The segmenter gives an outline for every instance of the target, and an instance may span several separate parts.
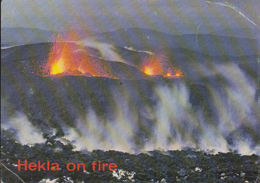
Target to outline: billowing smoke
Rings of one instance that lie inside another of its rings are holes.
[[[145,90],[146,84],[138,84],[139,81],[127,81],[127,84],[122,83],[118,85],[112,84],[105,88],[106,96],[105,98],[100,90],[94,90],[98,95],[98,100],[85,110],[85,114],[76,116],[74,126],[69,126],[61,121],[59,127],[64,132],[64,136],[59,138],[67,139],[75,146],[75,150],[81,150],[86,149],[91,151],[95,149],[124,151],[133,153],[137,153],[156,149],[167,150],[172,150],[181,149],[185,147],[191,147],[200,150],[211,150],[211,152],[221,152],[236,151],[242,154],[260,154],[259,145],[259,125],[260,117],[259,112],[259,107],[255,99],[255,93],[257,90],[257,81],[243,71],[235,64],[215,64],[211,72],[215,75],[205,77],[204,85],[200,85],[189,83],[183,80],[157,80]],[[13,114],[2,118],[7,122],[2,125],[6,129],[13,129],[17,132],[16,137],[22,144],[42,142],[45,140],[42,137],[43,133],[32,124],[24,114],[15,111]],[[98,114],[97,107],[92,105],[107,105]],[[69,112],[73,112],[72,108]]]
[[[79,149],[100,149],[107,150],[111,149],[130,152],[137,152],[157,149],[166,150],[172,150],[181,149],[185,147],[191,147],[197,149],[214,152],[221,152],[236,151],[241,154],[259,154],[259,142],[255,142],[259,135],[256,130],[259,126],[260,115],[257,112],[258,107],[254,100],[254,96],[256,89],[256,84],[247,76],[235,64],[217,65],[215,67],[223,77],[223,81],[216,81],[208,83],[209,98],[201,98],[206,106],[202,107],[201,106],[195,107],[190,98],[192,88],[184,82],[173,83],[170,85],[156,86],[155,93],[156,105],[152,106],[148,104],[144,106],[139,110],[132,106],[131,97],[128,92],[113,90],[114,101],[116,101],[116,106],[114,109],[114,119],[101,121],[92,109],[88,114],[85,119],[79,119],[77,125],[81,135],[71,129],[67,130],[67,139],[74,140],[74,144]],[[142,135],[143,127],[147,132],[146,136]]]
[[[101,54],[103,59],[109,60],[110,61],[114,61],[126,63],[120,56],[120,55],[115,52],[113,46],[109,44],[98,42],[92,39],[86,39],[82,41],[78,41],[77,44],[84,46],[86,46],[94,48],[98,50]]]
[[[24,145],[25,144],[42,143],[46,141],[45,140],[43,137],[43,133],[38,129],[32,125],[32,124],[23,113],[19,112],[16,112],[16,114],[8,119],[8,120],[3,122],[1,128],[7,130],[7,129],[14,132],[16,138],[20,143]]]

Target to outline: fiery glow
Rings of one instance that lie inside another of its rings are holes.
[[[150,75],[154,75],[153,69],[148,67],[149,66],[145,66],[144,71],[145,74]]]
[[[94,55],[87,48],[81,45],[76,43],[77,36],[70,34],[64,37],[58,34],[55,42],[53,43],[52,48],[49,54],[48,62],[44,68],[43,76],[56,75],[63,75],[86,76],[90,77],[94,76],[101,77],[107,77],[115,79],[117,78],[126,77],[122,73],[113,67],[112,67],[111,63],[95,57],[89,55]],[[144,73],[149,76],[160,75],[164,77],[178,77],[182,76],[181,72],[177,72],[171,65],[166,57],[162,55],[158,56],[154,56],[147,58],[142,64],[142,68],[138,68]]]
[[[82,46],[70,41],[78,39],[72,35],[66,36],[65,38],[60,35],[58,35],[56,40],[53,44],[51,51],[49,54],[48,62],[45,68],[46,72],[50,75],[56,75],[58,74],[80,76],[79,75],[91,76],[95,76],[115,78],[111,72],[107,64],[89,56],[89,50]]]
[[[145,60],[143,64],[143,68],[142,70],[145,74],[150,75],[164,75],[166,74],[164,70],[166,66],[166,61],[165,57],[161,55],[162,56],[153,56]]]
[[[63,73],[65,70],[64,64],[64,60],[61,58],[51,66],[50,70],[50,74],[55,75],[56,74]]]
[[[180,70],[176,70],[175,73],[176,74],[172,76],[176,77],[182,77],[183,75],[181,71]]]
[[[80,63],[88,60],[89,58],[88,54],[83,52],[77,52],[75,51],[81,48],[80,46],[73,43],[67,42],[65,41],[71,40],[71,36],[67,36],[65,40],[61,35],[58,35],[56,40],[53,44],[51,52],[49,53],[49,57],[48,62],[46,67],[49,72],[50,75],[63,74],[67,73],[66,74],[73,72],[72,73],[79,70]]]
[[[142,71],[146,74],[151,76],[154,75],[160,75],[164,77],[178,77],[182,76],[181,72],[180,71],[176,71],[171,65],[168,61],[168,60],[165,56],[161,55],[159,56],[153,56],[145,60],[143,63]]]
[[[176,71],[175,69],[175,74],[169,73],[165,74],[167,75],[163,77],[171,77],[173,78],[176,77],[174,78],[178,77],[182,77],[183,76],[181,72],[182,71]]]

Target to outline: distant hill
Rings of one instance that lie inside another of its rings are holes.
[[[235,35],[233,31],[228,30],[224,31],[216,31],[211,34],[191,34],[173,35],[148,29],[134,28],[122,29],[110,32],[88,34],[83,31],[78,32],[83,39],[87,37],[95,37],[96,41],[107,43],[119,47],[131,47],[136,50],[163,52],[168,49],[177,48],[182,48],[191,50],[208,55],[215,56],[225,55],[232,56],[255,55],[259,55],[260,45],[257,35],[246,33],[252,37],[243,36],[239,37],[240,33]],[[31,28],[1,28],[1,46],[19,45],[21,44],[50,42],[54,40],[55,32]],[[215,35],[222,33],[226,36]],[[243,32],[242,29],[237,32]]]
[[[112,44],[116,46],[123,47],[133,47],[134,49],[141,50],[157,51],[164,50],[168,48],[184,48],[188,49],[209,55],[215,56],[220,55],[240,56],[243,55],[254,55],[259,53],[259,42],[257,39],[247,38],[232,37],[222,36],[207,34],[194,34],[172,35],[147,29],[134,28],[132,29],[121,29],[116,31],[96,34],[95,35],[98,41],[107,43]]]
[[[209,32],[210,34],[217,35],[232,37],[248,38],[257,39],[255,38],[259,39],[260,37],[260,30],[257,28],[254,29],[250,28],[238,28],[236,29],[217,29],[217,30],[215,29]]]
[[[1,46],[16,45],[24,44],[28,43],[32,43],[49,42],[53,41],[53,36],[55,36],[57,34],[53,31],[44,30],[33,28],[29,28],[18,27],[14,28],[1,28]]]
[[[189,49],[181,48],[168,48],[163,54],[168,58],[168,62],[175,68],[181,70],[187,80],[188,79],[198,82],[201,76],[198,73],[198,67],[205,67],[209,69],[214,64],[222,64],[235,63],[239,65],[244,70],[255,78],[258,55],[245,55],[239,56],[221,55],[213,56],[198,52]],[[1,59],[1,63],[5,63],[9,62],[20,63],[15,61],[21,61],[24,63],[32,63],[30,61],[34,61],[39,65],[44,66],[47,62],[49,53],[52,47],[52,43],[40,43],[36,44],[31,44],[2,49]],[[86,47],[87,50],[90,50],[92,58],[94,56],[96,60],[102,62],[107,62],[111,65],[115,72],[119,72],[120,68],[129,69],[133,75],[138,75],[137,79],[138,78],[142,77],[142,74],[136,74],[140,72],[133,66],[135,66],[141,69],[143,61],[151,56],[148,52],[139,52],[134,50],[130,50],[126,48],[118,47],[114,47],[115,53],[119,55],[127,64],[123,64],[119,62],[111,62],[106,59],[100,59],[101,57],[99,50],[90,47]],[[161,52],[153,48],[152,49],[157,51],[152,53],[155,55],[159,55]],[[124,78],[128,76],[125,75],[124,76],[120,76],[120,78]]]
[[[40,67],[44,67],[46,64],[48,59],[48,55],[51,49],[52,43],[40,43],[36,44],[25,45],[14,47],[2,50],[2,56],[1,63],[4,64],[4,70],[8,72],[20,72],[31,73],[39,70]],[[136,68],[121,62],[112,61],[106,60],[93,56],[91,60],[91,64],[107,70],[108,74],[116,78],[127,79],[141,79],[146,78],[146,75]],[[92,49],[91,53],[97,52],[98,51],[92,48],[88,48],[89,50]],[[14,70],[19,69],[16,71]]]

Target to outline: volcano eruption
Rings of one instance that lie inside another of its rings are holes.
[[[56,40],[53,44],[49,57],[48,62],[45,68],[50,75],[55,75],[59,74],[72,75],[98,76],[103,77],[115,78],[106,64],[103,64],[94,59],[89,56],[89,51],[83,46],[73,43],[67,41],[74,38],[70,35],[64,38],[59,33]]]
[[[143,63],[142,71],[146,74],[151,76],[156,75],[161,75],[164,77],[178,77],[182,76],[181,72],[174,69],[168,61],[168,60],[164,55],[161,55],[157,56],[152,56],[146,59],[145,60]]]
[[[72,75],[76,76],[99,77],[106,77],[114,79],[119,79],[121,78],[114,70],[113,66],[108,62],[112,61],[105,61],[99,57],[93,57],[93,51],[86,47],[76,42],[70,40],[77,40],[77,37],[72,34],[69,34],[65,36],[58,34],[56,39],[51,48],[46,66],[44,67],[45,73],[50,76],[57,75]],[[177,72],[169,63],[167,59],[163,54],[158,56],[153,56],[144,59],[140,61],[142,66],[136,66],[136,69],[144,73],[144,77],[151,76],[160,75],[164,77],[178,77],[182,76],[180,71]],[[128,67],[132,67],[132,66],[125,64]]]

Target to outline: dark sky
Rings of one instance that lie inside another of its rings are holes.
[[[148,28],[165,32],[196,32],[198,27],[202,30],[211,27],[223,27],[227,28],[250,27],[257,27],[260,23],[260,0],[205,0],[125,0],[37,0],[3,0],[1,9],[2,11],[1,15],[2,27],[27,27],[44,29],[49,30],[65,30],[70,28],[83,29],[100,32],[113,30],[123,28],[139,27],[144,28]]]

